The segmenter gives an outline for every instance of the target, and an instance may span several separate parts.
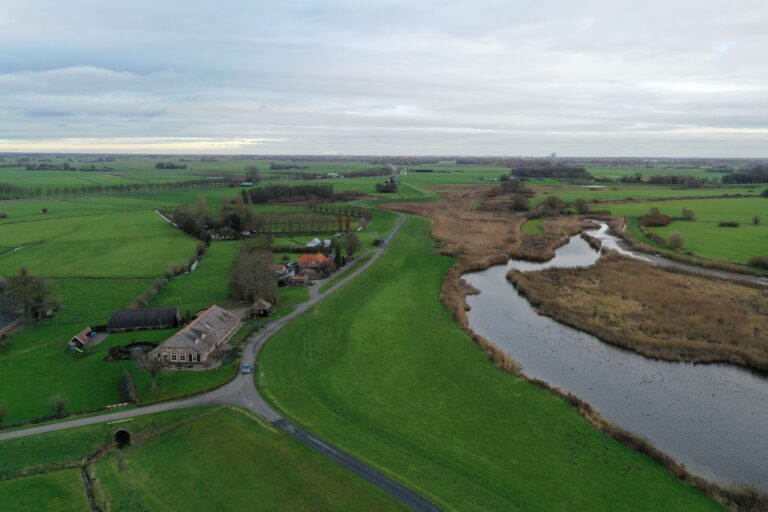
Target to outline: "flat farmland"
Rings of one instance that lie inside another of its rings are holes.
[[[200,511],[283,510],[322,511],[326,510],[375,511],[403,510],[402,506],[382,491],[342,467],[255,418],[245,411],[229,408],[197,408],[138,417],[123,426],[132,433],[132,446],[121,450],[112,449],[105,452],[90,466],[97,503],[104,510]],[[85,427],[4,442],[0,457],[0,489],[5,511],[60,510],[67,512],[89,510],[85,489],[78,466],[85,457],[110,444],[115,425],[99,424]]]
[[[609,185],[601,189],[592,189],[585,186],[575,186],[564,183],[557,185],[536,186],[533,181],[533,188],[537,195],[531,201],[532,207],[542,203],[550,196],[557,196],[563,201],[572,202],[580,198],[590,202],[647,200],[652,199],[662,199],[712,197],[728,195],[759,195],[764,186],[746,187],[727,187],[694,189],[647,185]]]
[[[161,276],[171,263],[188,263],[195,251],[196,241],[171,226],[152,211],[109,212],[99,215],[85,215],[77,217],[2,224],[0,228],[3,247],[21,247],[21,249],[0,256],[0,275],[14,275],[23,264],[36,274],[61,277],[136,277]]]
[[[4,512],[27,512],[35,510],[55,510],[59,512],[82,512],[90,509],[80,469],[67,469],[48,473],[18,478],[6,481],[0,481],[0,496],[2,500]]]
[[[744,264],[752,257],[768,255],[768,198],[739,198],[737,199],[705,199],[605,205],[612,214],[629,217],[634,219],[647,213],[650,208],[657,208],[663,213],[672,217],[680,216],[683,208],[688,208],[694,211],[696,218],[692,221],[674,221],[666,227],[650,229],[666,239],[675,231],[682,233],[685,241],[683,250],[705,258]],[[740,227],[730,228],[717,226],[722,221],[737,221]],[[760,215],[761,221],[758,225],[753,224],[755,214]]]

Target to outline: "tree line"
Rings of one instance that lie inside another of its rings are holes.
[[[510,175],[519,178],[531,178],[572,179],[590,180],[594,178],[585,168],[580,166],[553,164],[549,162],[544,162],[540,163],[531,163],[520,165],[510,168]]]
[[[308,184],[306,185],[268,185],[264,187],[243,190],[243,195],[248,197],[252,203],[257,203],[281,202],[311,200],[315,199],[331,201],[334,197],[333,186],[326,184]]]
[[[85,195],[110,195],[143,192],[173,191],[180,190],[213,188],[227,185],[228,183],[205,179],[178,181],[160,183],[130,183],[109,185],[97,184],[93,185],[52,187],[21,187],[8,183],[0,183],[0,199],[14,199],[48,197],[59,197]]]

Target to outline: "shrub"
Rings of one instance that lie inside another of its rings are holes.
[[[670,234],[667,244],[668,242],[669,247],[677,250],[682,248],[684,244],[684,239],[683,235],[679,232],[674,232]]]
[[[753,217],[753,224],[755,225],[759,225],[761,221],[761,219],[760,215],[756,213]]]
[[[690,221],[695,219],[695,215],[694,211],[688,208],[683,208],[681,214],[681,219],[685,220]]]
[[[579,214],[586,214],[590,213],[590,209],[589,205],[587,201],[583,199],[578,199],[573,203],[574,207]]]
[[[49,406],[55,416],[60,417],[62,416],[68,404],[68,400],[64,395],[59,393],[54,395],[50,397],[49,402]]]
[[[650,214],[644,215],[639,218],[641,225],[648,227],[661,227],[666,226],[670,224],[672,220],[669,216],[658,213],[654,214],[652,211]],[[659,211],[655,208],[651,210],[654,210]]]
[[[518,195],[513,198],[512,203],[512,207],[514,211],[527,211],[529,208],[529,198],[523,195]]]
[[[8,217],[8,213],[4,211],[0,211],[0,218],[6,218]]]
[[[754,257],[749,260],[748,265],[752,267],[768,270],[768,256],[761,256],[759,257]]]
[[[720,221],[718,224],[719,227],[722,227],[737,228],[740,226],[739,222],[735,221]]]
[[[552,195],[552,196],[547,197],[543,204],[548,208],[552,210],[560,210],[563,206],[563,201],[557,196]]]

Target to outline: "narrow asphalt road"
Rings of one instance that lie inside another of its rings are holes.
[[[366,480],[382,489],[396,499],[413,510],[432,512],[442,510],[429,500],[361,461],[308,432],[284,418],[267,403],[257,391],[253,374],[238,374],[235,378],[217,389],[195,396],[122,411],[75,419],[8,432],[0,434],[0,441],[14,439],[90,425],[125,420],[139,416],[172,410],[209,405],[230,405],[244,407],[268,421],[297,440],[347,468]],[[248,340],[242,354],[242,362],[254,364],[260,350],[268,339],[293,320],[320,302],[363,272],[377,261],[388,247],[391,240],[403,224],[405,217],[400,213],[396,226],[369,260],[357,268],[352,269],[339,282],[322,294],[311,294],[310,300],[300,305],[287,316],[267,324]]]

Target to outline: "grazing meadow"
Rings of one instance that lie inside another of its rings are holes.
[[[334,298],[317,306],[269,340],[260,357],[260,389],[279,409],[309,429],[390,474],[394,474],[447,509],[458,510],[518,509],[557,510],[587,509],[594,510],[718,510],[715,504],[648,458],[598,433],[565,401],[516,377],[498,371],[456,324],[439,299],[443,278],[453,260],[437,254],[425,219],[411,217],[406,222],[386,254],[371,269],[337,292]]]

